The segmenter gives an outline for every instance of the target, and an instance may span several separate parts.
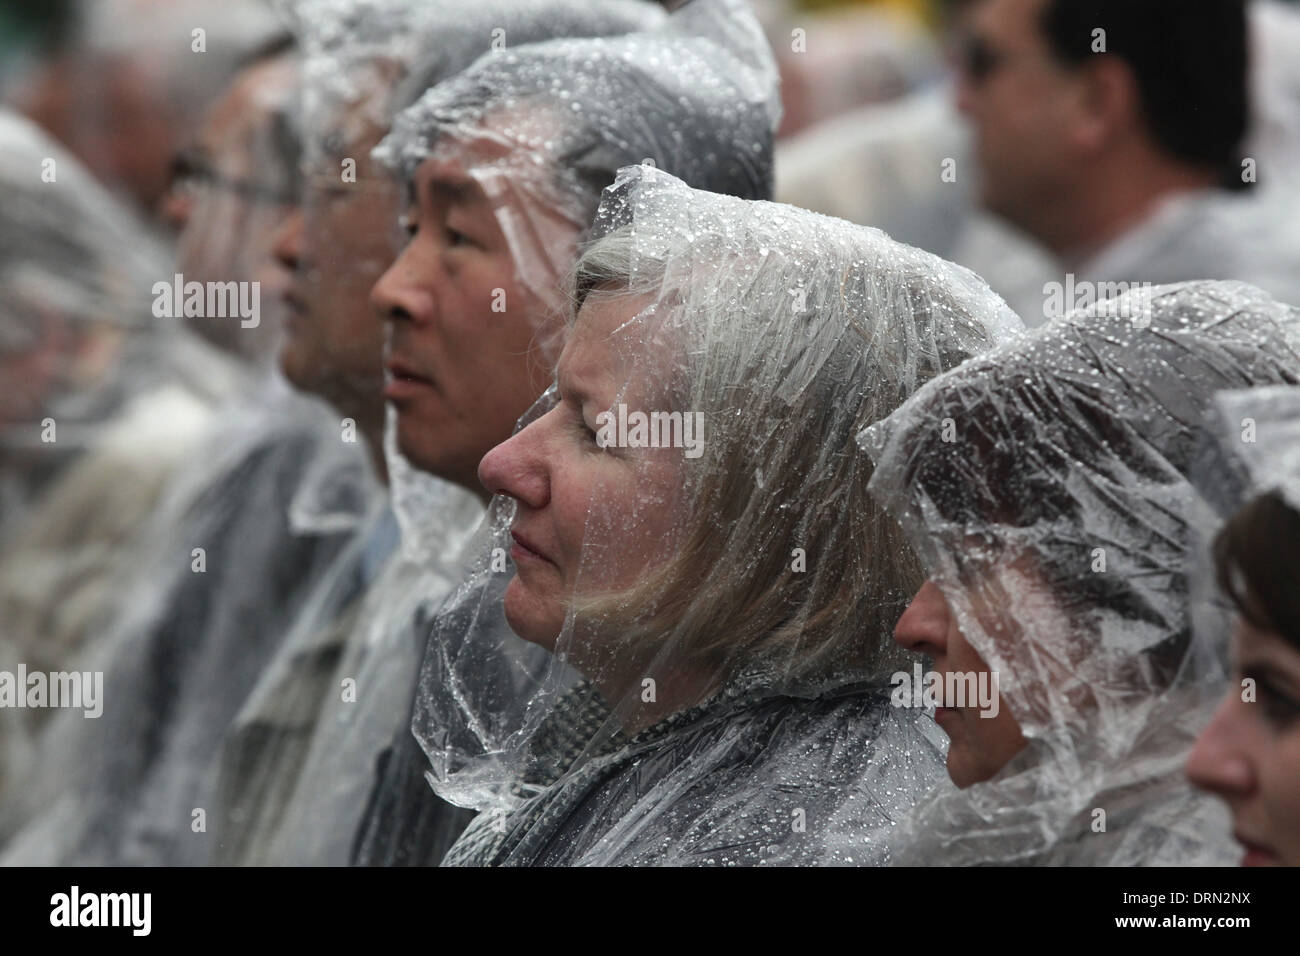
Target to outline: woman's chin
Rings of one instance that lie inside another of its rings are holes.
[[[504,598],[504,611],[507,622],[514,633],[523,640],[539,645],[553,653],[564,621],[564,613],[558,606],[539,598],[528,590],[517,574],[507,587]]]

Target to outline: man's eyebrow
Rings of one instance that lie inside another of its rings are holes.
[[[427,178],[419,186],[414,180],[408,182],[408,195],[413,202],[418,198],[417,191],[422,188],[431,200],[438,200],[450,204],[465,204],[482,201],[486,198],[477,182],[473,179],[462,174],[447,172],[435,174]]]
[[[476,197],[478,193],[475,182],[471,179],[458,177],[454,178],[435,178],[430,181],[429,188],[433,191],[441,194],[452,201],[465,201]]]

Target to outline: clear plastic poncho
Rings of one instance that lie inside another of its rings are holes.
[[[133,401],[143,394],[180,383],[203,398],[230,386],[227,371],[195,343],[151,314],[153,282],[168,273],[167,252],[131,213],[90,177],[78,161],[26,119],[0,112],[0,182],[9,198],[0,212],[0,432],[1,529],[9,528],[67,462],[107,441],[110,425],[135,411]]]
[[[446,162],[477,183],[488,197],[509,247],[517,278],[529,297],[527,308],[542,359],[553,366],[560,343],[556,328],[565,310],[564,282],[604,190],[621,167],[646,160],[696,186],[748,198],[769,198],[772,190],[772,141],[780,116],[777,68],[759,25],[744,0],[694,0],[669,16],[631,4],[610,4],[602,16],[609,27],[635,16],[645,21],[644,29],[624,35],[562,39],[511,47],[512,37],[527,38],[543,31],[530,17],[570,19],[540,0],[522,9],[514,30],[501,26],[503,47],[487,53],[454,78],[433,87],[400,114],[374,154],[410,183],[421,163]],[[398,447],[395,413],[389,408],[385,445],[393,507],[401,526],[403,555],[415,562],[435,559],[443,543],[426,526],[426,517],[444,495],[440,480],[415,468]],[[593,33],[597,24],[586,4],[575,20]],[[432,56],[424,71],[439,69],[442,61]]]
[[[104,190],[69,153],[24,119],[0,111],[0,182],[6,197],[0,215],[0,669],[13,670],[20,662],[34,672],[65,669],[83,651],[115,597],[114,584],[140,555],[126,549],[195,444],[218,400],[242,381],[235,367],[170,321],[154,316],[152,285],[171,272],[166,253],[128,209]],[[0,724],[0,793],[26,776],[18,764],[31,756],[31,735],[52,716],[48,709],[6,709]]]
[[[342,864],[348,861],[377,760],[398,730],[406,726],[420,648],[413,632],[422,605],[438,603],[459,579],[459,546],[483,512],[476,495],[424,474],[418,510],[403,511],[408,560],[397,552],[397,527],[388,509],[361,528],[295,620],[283,645],[265,669],[229,731],[207,781],[213,833],[204,850],[217,863]],[[624,32],[660,18],[662,12],[647,3],[619,0],[594,4],[560,0],[480,3],[471,11],[449,2],[414,4],[392,0],[312,0],[287,5],[304,52],[304,225],[295,290],[305,307],[299,321],[317,323],[322,333],[312,372],[338,409],[354,412],[367,441],[378,442],[382,419],[382,323],[366,302],[369,290],[397,254],[397,188],[368,156],[412,86],[437,84],[490,50],[497,29],[511,45],[563,36]],[[463,812],[451,810],[447,842],[466,822]],[[398,460],[399,487],[409,477]]]
[[[557,319],[566,309],[562,288],[580,239],[590,225],[602,191],[622,166],[648,161],[698,187],[750,198],[771,197],[773,138],[780,116],[777,67],[757,21],[744,0],[693,0],[667,17],[643,11],[645,28],[622,36],[559,39],[513,47],[509,26],[502,27],[503,48],[495,48],[451,80],[436,85],[400,114],[375,154],[409,182],[426,161],[445,162],[476,182],[488,196],[514,261],[516,277],[528,295],[540,356],[551,365],[558,353]],[[394,507],[403,528],[403,552],[418,561],[427,549],[420,529],[428,498],[440,495],[433,478],[418,471],[399,451],[390,409],[387,456]]]
[[[154,397],[145,405],[167,421],[171,441],[137,451],[141,469],[161,459],[177,465],[148,509],[127,511],[116,506],[109,492],[132,483],[88,476],[87,506],[130,523],[110,553],[115,575],[81,629],[95,640],[81,666],[104,672],[105,713],[97,722],[62,713],[51,721],[32,771],[0,812],[0,839],[21,831],[5,859],[17,862],[172,862],[198,808],[194,789],[223,730],[316,582],[372,502],[374,482],[355,444],[347,444],[337,416],[292,393],[274,376],[241,375],[234,386],[218,391],[183,443],[176,439],[181,417]],[[255,281],[259,268],[246,253],[255,246],[269,257],[267,212],[282,215],[291,197],[285,158],[296,153],[287,116],[296,69],[282,57],[255,64],[238,76],[198,136],[210,155],[196,172],[178,265],[160,264],[141,290],[163,279],[169,306],[174,272],[189,280]],[[178,341],[219,369],[222,357],[186,331],[179,316],[160,317],[147,298],[141,308],[151,344],[146,372],[169,369],[158,342]],[[243,354],[244,335],[266,344],[261,326],[227,316],[199,320],[226,329],[225,343]],[[196,360],[185,381],[191,387],[212,374]],[[261,298],[266,320],[275,303],[269,288]],[[50,603],[67,608],[66,592],[54,591]],[[150,380],[137,369],[126,381]],[[81,555],[94,553],[78,539]]]
[[[1212,512],[1198,529],[1191,586],[1193,609],[1192,627],[1200,639],[1216,646],[1226,646],[1241,616],[1237,599],[1223,588],[1217,564],[1216,536],[1239,511],[1261,496],[1276,493],[1290,507],[1300,512],[1300,389],[1288,384],[1218,392],[1206,422],[1212,437],[1204,445],[1192,471],[1192,483],[1205,498]]]
[[[1229,518],[1253,496],[1278,491],[1291,507],[1300,510],[1300,389],[1281,386],[1223,393],[1216,397],[1215,409],[1219,440],[1206,455],[1198,485],[1225,518]]]
[[[565,309],[564,282],[604,189],[621,166],[646,160],[679,175],[688,182],[749,198],[770,195],[772,139],[780,111],[775,63],[748,5],[732,0],[696,0],[666,17],[654,6],[636,11],[642,27],[629,35],[514,45],[520,31],[504,27],[505,48],[491,51],[454,79],[432,89],[400,115],[378,153],[410,183],[426,161],[459,171],[478,184],[488,198],[508,248],[539,358],[549,371],[558,353]],[[441,813],[421,779],[424,758],[407,731],[399,734],[376,783],[356,859],[365,863],[438,861],[441,845],[429,835],[441,831]],[[395,415],[390,411],[386,442],[393,506],[402,529],[402,556],[418,564],[437,565],[442,542],[426,521],[441,494],[440,480],[415,468],[399,450]],[[636,5],[610,6],[606,16],[626,18]],[[586,4],[578,19],[592,29],[591,9]],[[507,321],[517,321],[521,306],[515,297]]]
[[[775,63],[762,32],[744,0],[691,0],[656,27],[619,37],[558,40],[490,53],[452,81],[438,85],[398,117],[378,154],[409,178],[421,162],[438,157],[447,144],[474,144],[479,159],[467,173],[495,200],[508,191],[521,200],[501,223],[525,285],[543,302],[561,307],[560,283],[574,257],[575,240],[552,241],[569,229],[586,230],[602,190],[619,167],[648,160],[698,187],[757,199],[771,196],[772,135],[780,114]]]
[[[947,784],[892,839],[895,861],[912,864],[1184,865],[1230,862],[1226,823],[1215,798],[1193,792],[1182,772],[1186,754],[1223,690],[1225,646],[1193,639],[1189,582],[1208,505],[1189,482],[1208,436],[1207,417],[1215,391],[1300,380],[1300,314],[1244,283],[1200,282],[1131,293],[1060,320],[972,362],[932,383],[861,439],[877,469],[870,488],[898,520],[947,602],[965,639],[998,677],[1000,704],[1015,716],[1028,745],[991,778],[959,792]],[[842,860],[860,849],[852,827],[836,826],[824,839],[827,860]]]
[[[854,436],[931,377],[1019,330],[1020,322],[975,275],[871,230],[789,207],[696,191],[661,170],[625,168],[601,204],[593,242],[578,265],[579,308],[558,371],[558,389],[544,397],[517,435],[485,458],[479,473],[495,491],[475,574],[436,620],[425,652],[413,728],[430,759],[435,790],[461,805],[488,807],[447,856],[448,863],[754,863],[814,830],[829,797],[858,774],[874,776],[867,815],[884,828],[925,792],[942,771],[936,737],[915,715],[892,711],[880,680],[896,660],[889,633],[920,573],[900,538],[865,492],[871,468],[855,451]]]

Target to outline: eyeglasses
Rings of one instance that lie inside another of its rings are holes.
[[[298,174],[308,204],[321,200],[332,202],[352,200],[360,197],[372,201],[379,199],[394,198],[398,195],[399,187],[396,180],[382,175],[359,179],[343,180],[338,168],[323,170],[314,167],[300,166]]]
[[[957,42],[955,52],[958,67],[973,84],[980,84],[987,80],[1010,60],[1011,56],[992,47],[986,39],[977,35],[967,35]]]
[[[218,172],[208,158],[200,150],[186,149],[178,153],[172,161],[171,168],[173,188],[184,191],[195,191],[200,187],[219,190],[235,195],[248,202],[261,205],[283,206],[296,205],[300,202],[300,189],[294,177],[289,177],[287,182],[280,184],[267,184],[249,180],[232,178]]]

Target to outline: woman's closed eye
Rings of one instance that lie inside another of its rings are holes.
[[[588,423],[584,414],[579,410],[575,410],[571,416],[571,422],[577,436],[583,445],[593,450],[604,451],[603,447],[598,440],[598,432]]]
[[[1271,685],[1261,685],[1259,699],[1264,708],[1265,717],[1274,725],[1280,728],[1289,727],[1300,717],[1300,703],[1288,695],[1279,691]]]
[[[1275,727],[1282,729],[1288,727],[1300,717],[1300,702],[1287,692],[1281,689],[1273,677],[1266,671],[1255,668],[1245,668],[1241,676],[1254,682],[1258,702],[1262,708],[1266,720]]]

